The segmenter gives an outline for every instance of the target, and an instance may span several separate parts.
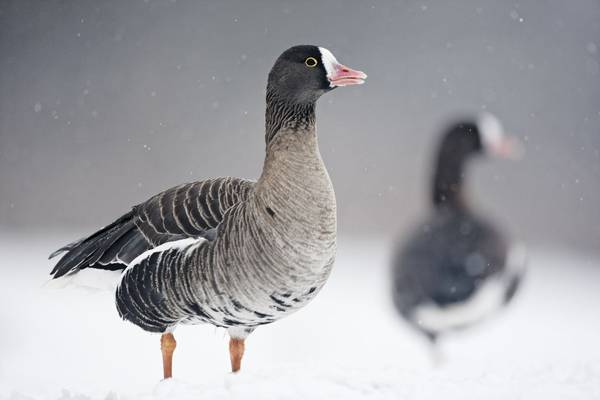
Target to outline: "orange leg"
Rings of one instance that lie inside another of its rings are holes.
[[[245,345],[243,339],[230,338],[229,346],[231,365],[232,372],[236,373],[240,370],[241,366],[241,361],[244,353]]]
[[[164,379],[171,378],[172,376],[172,365],[173,353],[176,347],[176,341],[172,333],[166,333],[161,336],[161,349],[163,361],[163,369]]]

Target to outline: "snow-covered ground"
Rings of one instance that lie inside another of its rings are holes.
[[[41,399],[370,399],[600,399],[600,259],[551,251],[531,251],[530,272],[521,292],[509,309],[474,330],[448,338],[443,345],[446,363],[434,368],[424,341],[395,317],[389,301],[387,279],[388,243],[344,238],[340,242],[337,262],[329,283],[312,304],[295,314],[270,326],[260,328],[248,339],[242,372],[236,376],[229,373],[227,339],[224,331],[208,326],[181,327],[175,333],[178,343],[174,363],[175,380],[160,382],[162,372],[158,338],[120,320],[115,311],[112,292],[70,288],[58,290],[45,283],[51,263],[46,260],[47,254],[73,237],[26,238],[0,235],[0,399],[22,400]]]

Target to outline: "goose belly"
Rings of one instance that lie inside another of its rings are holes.
[[[220,296],[219,301],[200,302],[195,305],[196,312],[181,320],[181,323],[188,324],[209,323],[223,328],[238,327],[254,327],[271,323],[291,314],[303,307],[315,297],[324,285],[326,278],[306,284],[284,289],[272,287],[266,287],[256,290],[252,296],[229,294],[224,293]]]
[[[276,250],[269,253],[262,251],[251,252],[234,264],[229,260],[215,264],[218,270],[227,272],[220,275],[206,267],[196,304],[191,307],[194,311],[183,323],[201,323],[206,322],[223,327],[242,326],[251,327],[271,323],[292,313],[303,307],[315,297],[324,285],[330,273],[335,258],[335,241],[328,251],[319,250],[319,256],[298,251],[294,256],[289,250],[285,252],[289,257],[278,256]],[[228,267],[218,269],[219,265]]]
[[[241,229],[236,225],[221,234],[202,258],[208,264],[201,270],[197,301],[194,307],[198,311],[184,322],[190,323],[207,322],[221,327],[242,326],[254,326],[271,323],[300,309],[313,299],[321,289],[329,276],[335,259],[336,243],[335,207],[318,209],[320,223],[311,227],[298,221],[292,222],[276,214],[275,219],[268,213],[261,213],[259,208],[250,219],[243,215],[238,216],[238,220],[254,221]]]

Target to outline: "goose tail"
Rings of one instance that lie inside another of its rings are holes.
[[[64,253],[53,269],[50,274],[53,279],[76,273],[82,269],[90,267],[99,269],[112,270],[124,269],[128,261],[126,255],[145,251],[148,245],[134,223],[132,210],[108,225],[89,236],[68,244],[49,255],[50,259]]]

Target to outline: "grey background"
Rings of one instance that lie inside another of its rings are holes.
[[[444,123],[455,116],[474,114],[484,109],[492,111],[524,142],[528,153],[521,162],[476,162],[470,170],[469,191],[475,207],[527,242],[600,252],[600,131],[600,4],[597,0],[503,1],[287,1],[138,1],[1,1],[0,10],[0,231],[31,232],[86,231],[107,223],[137,202],[180,182],[227,175],[255,178],[259,175],[264,154],[263,123],[265,78],[275,58],[286,48],[301,43],[324,45],[342,62],[370,74],[365,86],[339,89],[321,99],[318,108],[319,143],[338,195],[339,227],[344,234],[364,234],[386,237],[406,231],[426,213],[432,151]]]

